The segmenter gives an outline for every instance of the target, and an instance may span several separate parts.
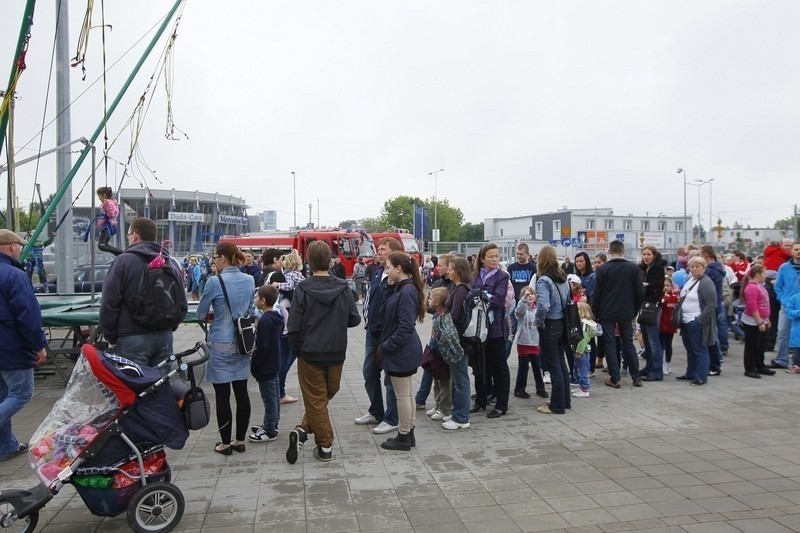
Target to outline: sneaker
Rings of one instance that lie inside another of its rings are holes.
[[[287,395],[285,395],[280,399],[280,403],[283,404],[289,404],[298,402],[298,398]]]
[[[372,429],[372,432],[376,434],[385,434],[397,429],[397,425],[391,425],[382,420],[376,427]]]
[[[443,420],[445,416],[441,411],[438,411],[432,415],[431,418],[433,420],[437,421],[441,421]]]
[[[271,442],[277,440],[277,431],[273,436],[269,436],[263,428],[259,427],[257,431],[249,436],[248,439],[252,442],[258,443],[265,442]]]
[[[250,427],[252,433],[256,433],[260,430],[263,429],[261,425],[254,425]]]
[[[470,427],[470,422],[462,423],[455,422],[452,419],[447,421],[443,422],[442,427],[446,430],[452,430],[465,429]]]
[[[444,416],[442,420],[443,422],[447,422],[452,420],[452,415],[446,415],[448,416]]]
[[[671,373],[671,363],[665,363],[664,372],[665,375],[670,375]]]
[[[570,382],[570,387],[574,387],[575,388],[580,387],[580,384],[577,382]]]
[[[543,382],[546,384],[551,384],[551,380],[550,373],[546,371],[543,375]]]
[[[585,398],[590,397],[590,392],[587,390],[580,390],[572,392],[571,396],[577,398]]]
[[[795,365],[793,364],[790,368],[786,369],[786,372],[792,374],[800,374],[800,367],[799,365]]]
[[[622,387],[621,386],[619,382],[619,380],[615,380],[611,378],[607,378],[604,382],[605,385],[614,388],[618,389]]]
[[[332,460],[332,447],[325,447],[317,446],[313,451],[314,457],[323,462],[328,462]]]
[[[432,416],[438,411],[435,407],[431,409],[426,411],[426,415],[428,416]]]
[[[368,413],[354,420],[355,424],[360,425],[379,424],[378,420],[371,414]]]
[[[590,372],[588,377],[590,378],[594,378],[595,376],[595,372],[593,371],[591,372]]]
[[[294,428],[289,434],[289,446],[286,453],[287,462],[291,464],[295,464],[298,458],[300,450],[307,439],[307,433],[300,428]]]
[[[426,404],[424,403],[417,403],[416,405],[416,409],[419,410],[425,410],[426,406]]]

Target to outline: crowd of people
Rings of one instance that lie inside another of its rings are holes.
[[[679,333],[687,354],[687,367],[675,378],[700,387],[721,374],[731,338],[744,341],[744,376],[759,379],[777,372],[800,373],[800,243],[787,240],[771,245],[754,260],[737,251],[722,257],[710,246],[679,248],[675,262],[668,263],[655,246],[642,247],[638,263],[626,259],[624,243],[613,240],[606,251],[591,256],[584,250],[560,262],[553,247],[545,245],[534,259],[527,244],[518,244],[512,264],[502,265],[498,246],[486,243],[473,258],[444,254],[420,266],[396,238],[381,239],[371,265],[360,261],[354,271],[355,285],[344,280],[327,244],[320,241],[310,244],[306,257],[269,248],[259,258],[228,243],[217,244],[212,257],[188,257],[181,266],[157,240],[153,220],[138,218],[129,226],[127,247],[112,264],[104,284],[99,324],[114,350],[137,363],[154,367],[173,352],[172,335],[188,309],[187,296],[199,301],[196,312],[209,323],[206,380],[214,386],[219,437],[213,451],[225,455],[246,452],[246,443],[274,442],[278,437],[282,405],[299,401],[286,394],[286,376],[296,361],[304,414],[288,433],[287,461],[294,464],[312,433],[315,459],[332,461],[334,436],[328,408],[339,389],[347,349],[348,329],[365,322],[365,349],[362,371],[369,406],[353,423],[372,426],[372,433],[389,436],[380,446],[390,451],[410,451],[416,444],[417,411],[422,411],[448,431],[469,429],[475,415],[500,418],[508,413],[510,395],[529,400],[528,383],[532,376],[540,414],[565,415],[572,407],[573,398],[589,398],[595,372],[608,373],[602,384],[618,390],[628,377],[633,388],[664,380],[672,371],[672,343]],[[0,459],[9,458],[27,449],[11,435],[10,417],[27,401],[29,372],[43,359],[43,342],[38,336],[3,333],[25,353],[23,375],[5,355],[0,368]],[[147,268],[163,268],[183,289],[172,322],[155,327],[144,325],[132,306]],[[0,233],[0,279],[31,287],[23,272],[8,271],[24,242],[14,233]],[[237,320],[257,316],[255,349],[244,352],[238,338]],[[265,415],[259,424],[251,425],[252,406],[246,386],[251,375],[257,381]],[[30,319],[18,332],[37,322],[29,294],[23,302],[6,302],[0,312],[17,313]],[[486,340],[467,332],[477,316],[473,307],[480,294],[486,302]],[[428,315],[433,322],[430,339],[420,339],[415,326]],[[515,346],[519,362],[513,386],[507,360]],[[422,370],[419,388],[413,391],[413,376]],[[767,362],[765,352],[776,350],[775,358]]]

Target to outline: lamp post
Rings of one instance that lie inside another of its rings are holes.
[[[692,183],[688,183],[688,185],[698,187],[698,229],[697,236],[699,242],[701,235],[701,193],[700,189],[703,185],[708,184],[711,188],[711,182],[715,180],[713,178],[708,180],[701,180],[697,179]],[[709,223],[711,223],[711,219],[709,217]],[[711,212],[710,215],[711,218]]]
[[[438,206],[437,187],[437,183],[438,173],[444,171],[442,167],[441,169],[435,171],[429,172],[428,176],[433,175],[434,177],[434,224],[433,235],[432,235],[434,243],[433,252],[434,254],[438,253],[439,230],[438,225]]]
[[[296,200],[296,178],[295,171],[291,171],[291,173],[293,177],[293,210],[294,223],[293,225],[295,230],[297,227],[297,223]]]
[[[686,226],[687,212],[687,190],[686,171],[682,168],[678,168],[676,173],[683,174],[683,178],[684,208],[684,217],[683,221],[684,229],[684,245],[688,245],[688,231]]]

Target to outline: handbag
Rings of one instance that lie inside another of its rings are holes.
[[[423,369],[431,373],[433,378],[439,380],[446,380],[450,379],[449,365],[440,357],[436,349],[431,348],[428,344],[426,346],[423,353],[422,363],[421,365]]]
[[[222,276],[218,276],[223,294],[225,300],[232,318],[234,326],[234,331],[237,344],[238,352],[243,355],[250,355],[255,351],[256,343],[256,317],[248,314],[241,317],[234,318],[225,286]]]
[[[644,325],[657,325],[657,304],[650,302],[644,302],[641,307],[637,319],[637,323]]]
[[[672,324],[676,329],[681,327],[682,323],[682,317],[681,319],[682,311],[682,305],[685,299],[688,294],[700,280],[696,280],[692,285],[687,291],[686,295],[682,296],[677,303],[673,312],[672,319]]]

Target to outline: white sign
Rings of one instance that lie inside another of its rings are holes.
[[[248,225],[247,217],[243,217],[227,215],[219,215],[218,218],[219,222],[227,224],[242,225]]]
[[[196,213],[174,212],[168,212],[168,220],[178,222],[205,222],[205,215],[202,213]]]
[[[637,235],[638,239],[639,248],[642,248],[646,246],[654,246],[659,249],[663,249],[665,246],[665,233],[659,232],[641,232]]]

